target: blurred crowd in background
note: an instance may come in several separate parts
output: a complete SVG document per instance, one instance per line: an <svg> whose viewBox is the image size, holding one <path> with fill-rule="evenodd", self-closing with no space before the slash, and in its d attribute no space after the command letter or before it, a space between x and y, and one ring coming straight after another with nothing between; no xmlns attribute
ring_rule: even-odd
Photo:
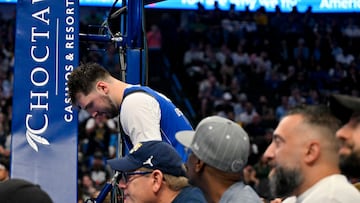
<svg viewBox="0 0 360 203"><path fill-rule="evenodd" d="M212 10L206 10L198 3L198 10L145 10L146 34L149 52L161 52L160 61L166 58L171 72L177 75L183 87L184 94L189 98L196 112L197 119L192 121L194 127L200 119L210 115L220 115L235 121L242 125L251 138L252 150L248 165L244 170L245 181L254 187L261 196L266 198L270 195L266 183L270 168L261 155L272 140L272 132L279 120L290 107L300 104L319 104L327 102L329 94L337 92L359 97L360 85L360 29L357 14L349 13L313 13L310 7L303 13L298 12L295 6L291 12L284 13L279 8L274 12L268 12L263 8L253 11L236 11L235 6L226 11L216 7ZM118 132L117 123L114 119L103 117L91 118L82 110L79 114L78 154L79 158L78 175L80 198L86 199L95 195L110 177L112 172L106 164L106 159L116 157ZM12 18L4 18L0 15L0 156L9 158L10 152L14 57L15 27L15 11ZM80 49L81 62L99 62L115 75L120 75L119 55L113 44L104 44L87 41ZM101 25L107 16L109 8L81 7L81 20L80 30L85 33L90 31L88 25ZM156 70L158 62L149 67L149 71Z"/></svg>

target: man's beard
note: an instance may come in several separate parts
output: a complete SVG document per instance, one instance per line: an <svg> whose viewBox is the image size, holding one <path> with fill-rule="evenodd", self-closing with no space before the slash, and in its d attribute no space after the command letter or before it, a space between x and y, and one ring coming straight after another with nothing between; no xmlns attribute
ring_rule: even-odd
<svg viewBox="0 0 360 203"><path fill-rule="evenodd" d="M299 168L288 169L281 167L276 167L274 173L270 178L270 182L269 182L272 195L275 197L286 197L292 195L292 194L299 186L303 181L303 176L301 173Z"/></svg>
<svg viewBox="0 0 360 203"><path fill-rule="evenodd" d="M104 96L103 99L107 101L106 102L111 106L108 108L107 107L106 113L108 117L109 118L113 118L119 115L119 107L114 104L110 99L110 98Z"/></svg>
<svg viewBox="0 0 360 203"><path fill-rule="evenodd" d="M340 168L343 174L351 178L360 178L360 153L359 151L355 151L349 155L340 155Z"/></svg>

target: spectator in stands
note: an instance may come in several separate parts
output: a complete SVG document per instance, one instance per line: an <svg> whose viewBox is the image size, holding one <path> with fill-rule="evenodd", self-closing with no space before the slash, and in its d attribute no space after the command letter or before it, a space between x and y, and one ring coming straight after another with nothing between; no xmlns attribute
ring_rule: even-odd
<svg viewBox="0 0 360 203"><path fill-rule="evenodd" d="M349 48L345 49L347 48L343 49L341 53L337 54L335 57L335 61L345 66L346 67L350 65L355 59L354 55L347 49Z"/></svg>
<svg viewBox="0 0 360 203"><path fill-rule="evenodd" d="M159 28L158 25L154 24L152 24L149 31L146 33L146 37L149 49L153 49L157 50L161 49L162 43L161 33Z"/></svg>
<svg viewBox="0 0 360 203"><path fill-rule="evenodd" d="M281 99L280 104L276 107L275 112L276 118L278 121L283 117L284 117L290 107L288 101L288 97L286 96L282 96Z"/></svg>
<svg viewBox="0 0 360 203"><path fill-rule="evenodd" d="M4 157L6 156L1 157L0 155L0 183L4 181L6 181L10 179L10 162L9 157Z"/></svg>
<svg viewBox="0 0 360 203"><path fill-rule="evenodd" d="M249 186L244 184L241 173L247 163L250 147L249 137L240 125L228 119L217 116L211 116L203 119L198 125L195 131L181 131L176 134L176 139L186 147L190 152L188 159L186 163L187 169L187 174L190 183L198 187L204 192L207 202L231 203L232 202L258 203L262 202L256 192Z"/></svg>
<svg viewBox="0 0 360 203"><path fill-rule="evenodd" d="M241 123L241 125L245 126L251 123L253 123L252 122L254 118L255 117L259 115L252 102L249 101L245 103L244 110L242 113L240 113L238 118L236 118L236 122Z"/></svg>
<svg viewBox="0 0 360 203"><path fill-rule="evenodd" d="M250 63L250 58L248 53L244 50L244 44L239 42L237 46L236 51L231 54L231 56L233 60L234 66L245 65L249 65Z"/></svg>
<svg viewBox="0 0 360 203"><path fill-rule="evenodd" d="M248 164L248 165L245 166L243 170L243 176L244 182L245 184L251 186L256 192L256 190L259 185L260 181L255 170L253 166Z"/></svg>
<svg viewBox="0 0 360 203"><path fill-rule="evenodd" d="M90 174L86 173L81 177L81 182L79 190L81 191L81 196L80 198L85 201L93 197L97 190L95 184L95 183L92 179Z"/></svg>
<svg viewBox="0 0 360 203"><path fill-rule="evenodd" d="M229 92L225 92L222 97L222 100L218 102L215 106L215 108L216 114L222 117L227 118L231 120L234 120L234 113L233 98L232 94Z"/></svg>
<svg viewBox="0 0 360 203"><path fill-rule="evenodd" d="M3 156L9 157L10 155L10 145L11 139L10 126L11 128L10 122L6 114L2 112L0 112L0 157Z"/></svg>
<svg viewBox="0 0 360 203"><path fill-rule="evenodd" d="M267 200L268 200L272 199L269 184L269 174L271 169L271 165L265 156L261 156L257 163L255 164L254 164L253 168L256 174L256 178L258 179L258 183L255 189L260 196L261 197Z"/></svg>
<svg viewBox="0 0 360 203"><path fill-rule="evenodd" d="M359 25L358 25L353 17L348 17L347 22L344 23L344 26L342 30L344 36L346 36L350 38L355 38L360 36L360 29Z"/></svg>
<svg viewBox="0 0 360 203"><path fill-rule="evenodd" d="M291 92L288 98L288 103L290 107L293 107L298 106L304 104L305 104L306 100L303 96L301 91L300 89L295 87L296 88L291 88Z"/></svg>
<svg viewBox="0 0 360 203"><path fill-rule="evenodd" d="M274 161L274 167L273 172L270 178L270 186L275 197L281 197L296 196L296 202L342 202L344 203L360 201L360 193L347 181L346 177L340 174L338 152L338 142L336 138L335 133L339 126L338 120L332 116L329 110L323 106L300 106L289 111L285 117L281 120L274 132L272 143L269 146L264 155L267 158Z"/></svg>
<svg viewBox="0 0 360 203"><path fill-rule="evenodd" d="M340 159L340 169L349 179L356 187L360 191L360 98L343 95L335 94L330 97L330 108L334 114L336 116L341 120L343 125L336 133L337 138L340 140L341 146L339 151Z"/></svg>
<svg viewBox="0 0 360 203"><path fill-rule="evenodd" d="M329 73L328 73L330 77L329 84L330 84L330 88L339 91L341 91L342 85L342 81L346 78L347 72L343 65L338 62L335 62L334 67L332 67L329 69Z"/></svg>
<svg viewBox="0 0 360 203"><path fill-rule="evenodd" d="M176 203L189 202L206 203L205 199L201 191L197 188L189 185L188 180L185 176L185 169L181 158L174 148L168 143L161 141L148 141L138 143L125 157L108 160L109 165L116 171L120 172L118 187L124 191L124 198L126 202L169 202Z"/></svg>
<svg viewBox="0 0 360 203"><path fill-rule="evenodd" d="M198 63L204 61L204 52L202 49L203 44L199 42L197 43L191 43L189 48L186 52L185 50L183 62L185 66L190 66L188 67L194 66L200 64Z"/></svg>
<svg viewBox="0 0 360 203"><path fill-rule="evenodd" d="M309 59L310 55L309 49L305 43L305 40L303 38L299 38L301 39L298 39L297 45L293 50L293 55L294 59L298 59L307 60Z"/></svg>
<svg viewBox="0 0 360 203"><path fill-rule="evenodd" d="M87 136L88 142L89 142L85 154L88 155L94 154L95 150L100 150L106 154L107 156L109 147L110 139L112 135L117 133L117 127L115 122L114 119L108 118L104 115L100 115L93 118L89 118L86 122L85 128L85 132Z"/></svg>
<svg viewBox="0 0 360 203"><path fill-rule="evenodd" d="M273 127L276 122L277 122L276 120L274 107L272 105L269 101L268 96L264 95L260 95L259 97L255 108L256 108L259 114L260 115L262 116L264 124L264 127Z"/></svg>
<svg viewBox="0 0 360 203"><path fill-rule="evenodd" d="M89 171L91 179L94 181L94 185L96 189L101 189L109 178L110 178L111 172L110 170L105 163L105 157L104 157L102 152L100 151L96 152L95 152L93 157L89 160L90 162L90 169Z"/></svg>
<svg viewBox="0 0 360 203"><path fill-rule="evenodd" d="M220 81L221 85L225 87L229 87L235 74L235 67L232 60L231 56L227 56L225 60L224 64L221 65L220 72Z"/></svg>
<svg viewBox="0 0 360 203"><path fill-rule="evenodd" d="M347 75L343 79L342 84L343 88L343 92L347 93L351 93L352 90L359 91L360 91L360 70L354 62L353 61L347 69Z"/></svg>
<svg viewBox="0 0 360 203"><path fill-rule="evenodd" d="M232 51L231 50L228 45L223 43L216 53L216 57L218 61L219 61L221 65L224 65L226 63L226 59L229 57L231 58Z"/></svg>
<svg viewBox="0 0 360 203"><path fill-rule="evenodd" d="M0 183L0 198L2 203L13 203L17 202L38 203L53 203L50 196L42 189L41 189L39 185L36 185L28 181L21 179L14 179L16 178L3 182Z"/></svg>
<svg viewBox="0 0 360 203"><path fill-rule="evenodd" d="M213 72L208 72L207 77L200 82L199 81L198 98L200 102L200 108L199 113L201 117L205 117L213 114L213 107L215 106L215 102L216 102L222 97L223 93L223 89L220 85L216 77Z"/></svg>

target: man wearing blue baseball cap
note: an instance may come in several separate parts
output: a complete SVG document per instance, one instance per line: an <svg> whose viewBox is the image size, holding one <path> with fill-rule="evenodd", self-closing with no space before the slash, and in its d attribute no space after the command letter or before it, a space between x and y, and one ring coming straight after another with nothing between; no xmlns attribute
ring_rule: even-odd
<svg viewBox="0 0 360 203"><path fill-rule="evenodd" d="M261 203L263 202L255 191L249 185L245 185L242 180L242 171L247 162L250 150L250 142L247 134L240 125L228 119L217 116L210 116L202 120L198 125L195 131L179 131L175 136L178 141L191 151L186 164L188 169L187 173L190 183L198 187L203 191L208 202L227 203Z"/></svg>
<svg viewBox="0 0 360 203"><path fill-rule="evenodd" d="M171 145L163 141L148 141L146 142L141 142L135 145L128 155L124 157L115 159L108 160L108 163L113 170L120 172L118 187L123 190L125 202L148 202L195 203L201 203L206 201L200 189L189 185L188 180L185 176L185 169L181 157Z"/></svg>

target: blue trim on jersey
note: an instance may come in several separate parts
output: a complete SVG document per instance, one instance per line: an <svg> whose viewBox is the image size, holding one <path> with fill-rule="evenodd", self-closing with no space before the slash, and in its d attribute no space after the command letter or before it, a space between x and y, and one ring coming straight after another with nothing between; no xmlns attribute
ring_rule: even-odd
<svg viewBox="0 0 360 203"><path fill-rule="evenodd" d="M126 88L124 92L123 99L130 94L136 92L144 92L155 98L158 102L160 107L161 113L160 128L162 140L172 144L185 162L187 158L187 155L185 151L183 146L176 140L175 136L176 132L183 130L193 130L192 126L188 120L183 114L170 100L165 98L155 91L148 87L144 86L131 86L133 87ZM129 150L133 146L127 134L124 139ZM120 109L121 112L121 106Z"/></svg>

